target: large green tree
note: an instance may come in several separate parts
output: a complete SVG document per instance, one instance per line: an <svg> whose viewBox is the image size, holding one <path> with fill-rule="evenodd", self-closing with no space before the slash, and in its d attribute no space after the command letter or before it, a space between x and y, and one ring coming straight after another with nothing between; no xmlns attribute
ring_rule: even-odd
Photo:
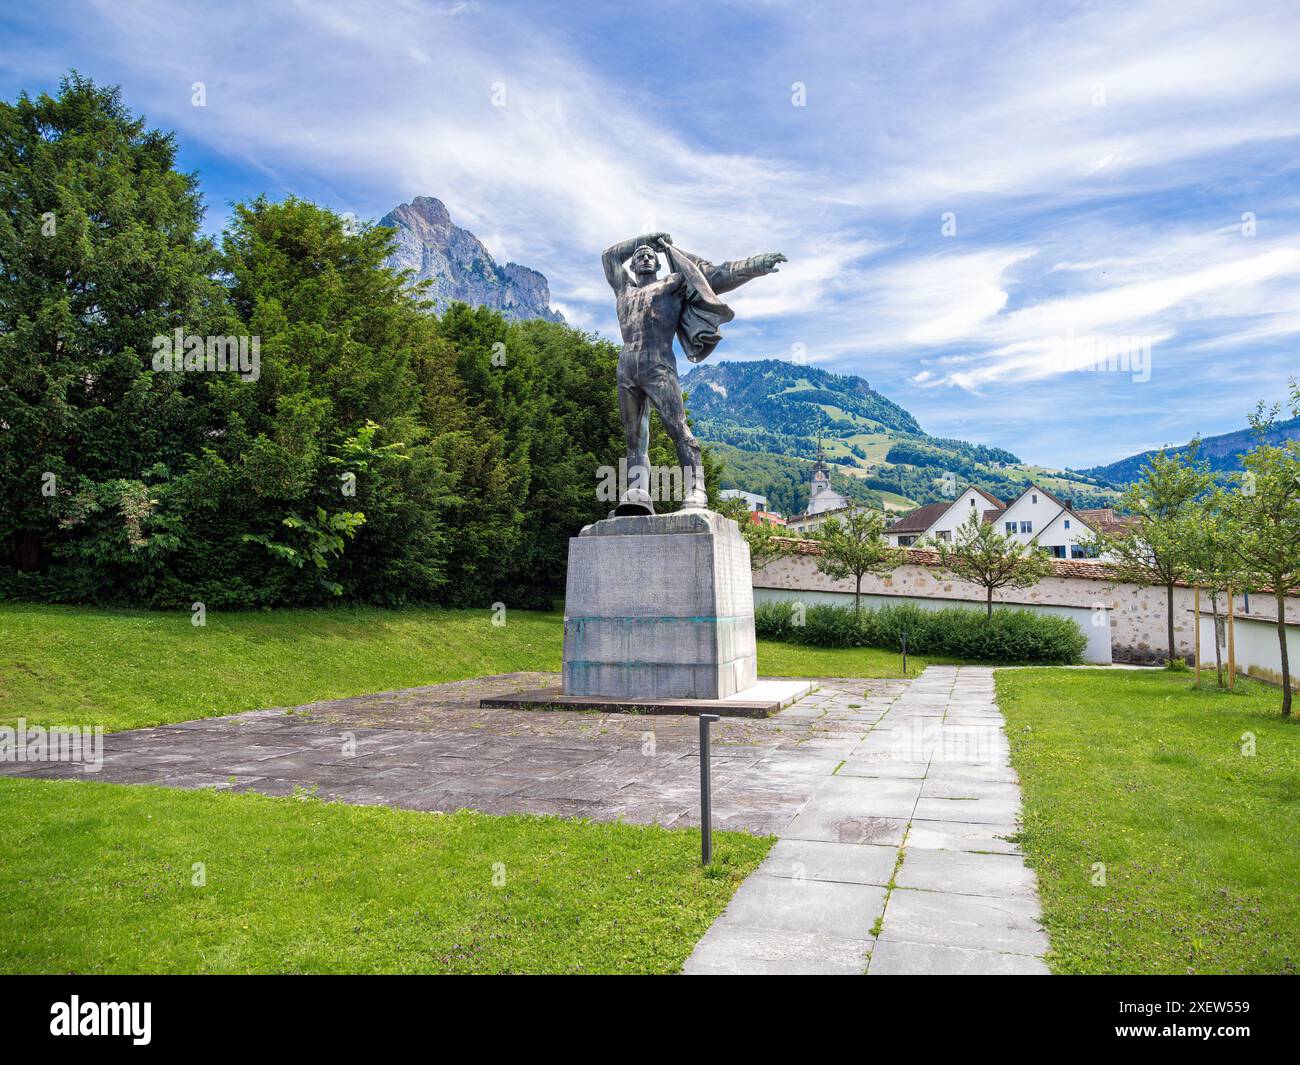
<svg viewBox="0 0 1300 1065"><path fill-rule="evenodd" d="M186 382L159 380L151 368L154 337L180 327L199 334L224 334L228 313L216 283L216 249L198 233L203 211L195 176L176 171L173 135L149 129L123 105L119 92L73 73L63 80L58 94L0 102L0 435L0 540L18 576L13 587L61 598L113 595L116 576L128 571L145 580L175 541L154 524L150 471L177 464L200 443L206 420L202 390ZM59 563L54 578L44 576L52 561Z"/></svg>

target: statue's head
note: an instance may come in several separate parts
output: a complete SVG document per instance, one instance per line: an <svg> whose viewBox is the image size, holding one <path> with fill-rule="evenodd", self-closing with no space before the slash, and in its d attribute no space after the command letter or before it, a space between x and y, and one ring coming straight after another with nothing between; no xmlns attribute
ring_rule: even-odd
<svg viewBox="0 0 1300 1065"><path fill-rule="evenodd" d="M641 245L636 248L632 254L630 266L634 275L641 276L646 274L653 275L658 274L659 262L657 254L653 248L648 245Z"/></svg>

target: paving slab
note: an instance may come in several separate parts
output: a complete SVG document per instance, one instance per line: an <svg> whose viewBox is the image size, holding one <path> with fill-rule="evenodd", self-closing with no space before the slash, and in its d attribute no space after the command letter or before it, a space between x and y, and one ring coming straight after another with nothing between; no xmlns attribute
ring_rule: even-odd
<svg viewBox="0 0 1300 1065"><path fill-rule="evenodd" d="M885 889L881 886L770 876L763 874L761 870L745 880L718 921L725 925L832 936L839 939L867 940L884 907Z"/></svg>
<svg viewBox="0 0 1300 1065"><path fill-rule="evenodd" d="M890 893L886 916L880 936L881 941L898 940L972 948L1003 953L1018 953L1041 957L1046 953L1048 942L1039 922L1040 910L1036 900L1013 898L996 899L942 892L916 890L898 887Z"/></svg>
<svg viewBox="0 0 1300 1065"><path fill-rule="evenodd" d="M1049 969L1040 957L927 943L883 940L874 944L870 957L867 974L872 976L895 975L1048 975Z"/></svg>
<svg viewBox="0 0 1300 1065"><path fill-rule="evenodd" d="M687 973L856 972L864 959L869 974L1045 974L1046 937L1040 926L1036 882L1013 841L1020 807L1020 792L989 670L931 667L894 699L779 832L779 841L696 949L683 970ZM823 723L850 710L840 692L826 686L816 701L806 700L787 711L788 719ZM826 773L824 758L801 767L806 777ZM881 921L864 929L863 920L874 910ZM853 894L851 889L880 891L880 897ZM820 741L827 746L837 742L828 730Z"/></svg>
<svg viewBox="0 0 1300 1065"><path fill-rule="evenodd" d="M908 847L896 878L898 887L998 898L1036 899L1036 879L1019 855Z"/></svg>
<svg viewBox="0 0 1300 1065"><path fill-rule="evenodd" d="M1021 853L1018 845L1014 841L1020 827L1016 823L992 824L914 819L907 835L908 849L940 849L1008 854Z"/></svg>
<svg viewBox="0 0 1300 1065"><path fill-rule="evenodd" d="M864 971L872 941L867 939L855 940L817 934L743 927L715 922L682 969L686 975L859 975Z"/></svg>
<svg viewBox="0 0 1300 1065"><path fill-rule="evenodd" d="M800 840L785 838L777 842L761 868L765 875L772 876L886 886L890 881L897 861L898 849L888 845Z"/></svg>

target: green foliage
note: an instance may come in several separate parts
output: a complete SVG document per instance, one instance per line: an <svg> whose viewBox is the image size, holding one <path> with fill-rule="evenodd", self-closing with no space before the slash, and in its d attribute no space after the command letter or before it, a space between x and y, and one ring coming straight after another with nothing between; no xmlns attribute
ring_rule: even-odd
<svg viewBox="0 0 1300 1065"><path fill-rule="evenodd" d="M150 369L153 338L181 326L202 335L234 333L217 283L217 251L198 231L203 211L195 177L174 170L176 146L172 135L146 129L123 105L119 94L74 74L63 80L60 94L0 103L0 348L0 540L12 565L32 576L24 586L56 596L97 595L114 581L98 575L103 566L150 586L157 581L162 556L175 547L175 524L151 501L177 459L199 447L207 420L204 387L195 382L158 383ZM44 577L34 575L53 564L61 571ZM167 534L146 545L150 532Z"/></svg>
<svg viewBox="0 0 1300 1065"><path fill-rule="evenodd" d="M1031 544L1027 545L998 530L993 523L984 522L979 514L971 513L955 532L952 541L937 540L923 544L938 551L942 568L958 579L977 585L985 590L987 614L993 614L993 593L1000 587L1025 588L1037 583L1052 572L1051 563L1042 551Z"/></svg>
<svg viewBox="0 0 1300 1065"><path fill-rule="evenodd" d="M1251 421L1262 443L1242 458L1245 468L1235 492L1220 492L1215 500L1227 533L1220 539L1234 567L1255 587L1271 589L1275 601L1281 670L1281 715L1290 717L1293 699L1285 617L1285 596L1300 585L1300 441L1290 440L1279 446L1263 442L1276 424L1277 409L1265 410L1262 405ZM1300 415L1300 388L1292 381L1292 412Z"/></svg>
<svg viewBox="0 0 1300 1065"><path fill-rule="evenodd" d="M809 491L814 463L803 459L764 452L745 451L726 444L715 444L710 447L722 464L719 483L722 489L735 488L765 496L770 509L784 516L793 516L805 513L809 500ZM853 502L877 509L882 507L881 497L860 478L848 475L834 476L834 489Z"/></svg>
<svg viewBox="0 0 1300 1065"><path fill-rule="evenodd" d="M959 607L930 610L909 603L863 611L857 617L851 609L827 605L808 607L802 627L787 621L788 640L819 647L876 647L900 650L902 637L906 635L909 653L993 662L1071 664L1080 660L1088 639L1072 619L1021 610L996 609L991 614Z"/></svg>
<svg viewBox="0 0 1300 1065"><path fill-rule="evenodd" d="M865 575L887 575L900 565L904 556L901 550L889 546L884 531L884 516L879 512L862 508L851 508L841 517L828 518L813 534L819 549L815 559L816 569L833 579L854 579L854 612L860 610L861 581Z"/></svg>
<svg viewBox="0 0 1300 1065"><path fill-rule="evenodd" d="M1121 506L1139 517L1122 535L1100 537L1099 548L1110 556L1110 568L1117 580L1142 585L1163 585L1166 590L1166 625L1167 659L1176 658L1173 591L1174 585L1195 577L1203 539L1202 514L1206 496L1212 485L1212 476L1207 467L1196 458L1196 441L1185 454L1160 451L1151 457L1141 480L1129 486L1122 497Z"/></svg>
<svg viewBox="0 0 1300 1065"><path fill-rule="evenodd" d="M775 600L755 604L754 617L756 634L760 639L787 640L792 638L796 607L793 601Z"/></svg>
<svg viewBox="0 0 1300 1065"><path fill-rule="evenodd" d="M768 523L753 520L744 499L734 499L719 500L716 511L737 522L740 531L750 550L751 568L756 571L785 554L788 550L782 538L788 535L784 530Z"/></svg>
<svg viewBox="0 0 1300 1065"><path fill-rule="evenodd" d="M780 441L792 442L795 437L811 444L820 428L830 433L861 431L864 423L916 434L922 431L911 414L871 388L864 379L851 375L837 375L813 366L772 359L740 363L721 362L697 366L683 382L691 397L691 408L707 438L754 450L772 450L771 444ZM843 416L825 412L825 405L844 412ZM807 446L794 449L807 453Z"/></svg>

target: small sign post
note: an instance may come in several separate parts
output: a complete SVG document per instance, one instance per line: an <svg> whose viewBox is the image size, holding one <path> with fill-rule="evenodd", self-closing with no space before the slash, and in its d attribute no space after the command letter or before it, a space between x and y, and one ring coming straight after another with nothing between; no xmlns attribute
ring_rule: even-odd
<svg viewBox="0 0 1300 1065"><path fill-rule="evenodd" d="M721 719L715 714L699 714L701 819L702 864L707 867L712 860L711 787L710 764L710 724Z"/></svg>
<svg viewBox="0 0 1300 1065"><path fill-rule="evenodd" d="M907 655L908 649L907 632L900 633L900 642L902 657L902 671L903 675L907 675Z"/></svg>

